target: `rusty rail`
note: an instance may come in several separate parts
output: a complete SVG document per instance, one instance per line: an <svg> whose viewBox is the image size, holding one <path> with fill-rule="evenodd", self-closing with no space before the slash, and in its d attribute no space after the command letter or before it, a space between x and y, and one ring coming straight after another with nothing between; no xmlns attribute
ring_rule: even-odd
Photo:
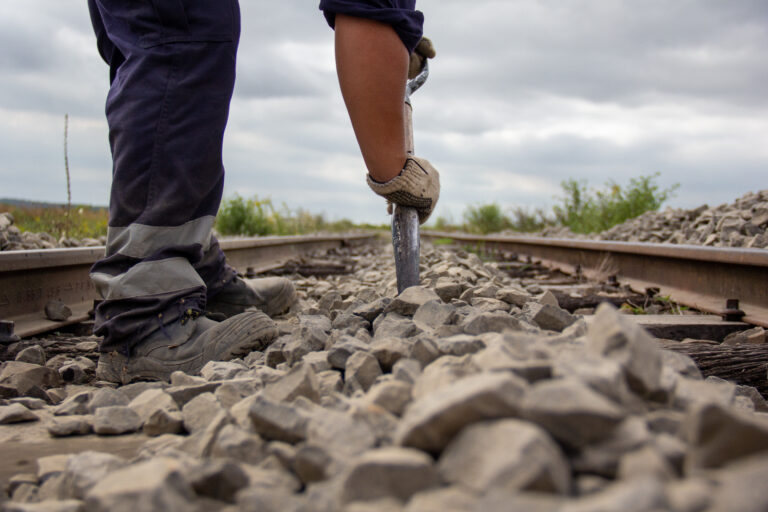
<svg viewBox="0 0 768 512"><path fill-rule="evenodd" d="M0 252L0 338L14 334L21 337L30 336L87 320L94 300L98 298L94 287L89 278L89 270L95 261L104 254L104 247L79 248ZM331 236L322 235L249 238L221 240L220 244L232 266L243 272L256 273L278 267L291 258L313 251L366 243L378 235L366 233ZM72 311L72 315L66 321L56 322L47 320L43 312L46 302L58 299L62 300Z"/></svg>
<svg viewBox="0 0 768 512"><path fill-rule="evenodd" d="M486 236L424 231L421 236L426 239L450 239L456 242L476 246L486 251L508 251L536 258L546 265L571 273L581 272L588 277L603 278L614 275L640 292L648 288L658 288L661 295L667 295L681 304L714 314L722 314L726 308L726 299L739 299L738 308L745 313L743 321L768 328L768 249L717 248L681 245L596 241L518 236Z"/></svg>

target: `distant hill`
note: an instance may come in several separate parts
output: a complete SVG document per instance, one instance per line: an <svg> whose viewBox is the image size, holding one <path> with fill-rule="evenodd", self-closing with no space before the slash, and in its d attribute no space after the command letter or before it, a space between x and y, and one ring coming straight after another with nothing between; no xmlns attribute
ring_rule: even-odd
<svg viewBox="0 0 768 512"><path fill-rule="evenodd" d="M0 198L0 204L12 206L20 208L65 208L67 203L58 203L34 201L20 199L6 198ZM106 210L107 206L95 205L85 205L77 203L73 203L72 207L85 207L97 210Z"/></svg>

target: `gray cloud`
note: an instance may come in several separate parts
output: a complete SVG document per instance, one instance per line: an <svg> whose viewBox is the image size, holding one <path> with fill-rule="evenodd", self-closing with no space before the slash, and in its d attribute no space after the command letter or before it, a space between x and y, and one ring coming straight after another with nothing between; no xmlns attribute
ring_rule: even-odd
<svg viewBox="0 0 768 512"><path fill-rule="evenodd" d="M763 89L768 81L768 9L763 0L695 0L627 2L535 0L419 0L418 7L426 14L426 33L434 39L438 52L428 84L413 98L417 152L433 161L441 171L443 187L438 213L459 219L465 205L494 200L507 207L550 205L564 179L577 178L598 186L611 179L624 184L632 177L661 172L660 185L682 184L672 205L690 206L728 202L750 190L764 188L768 151L763 141L768 130L768 101ZM238 76L225 143L226 194L257 195L339 218L386 222L381 201L369 192L364 182L364 168L337 86L333 60L333 34L313 2L287 0L270 12L259 2L242 2L243 32L239 51ZM61 135L63 113L71 113L70 157L75 201L103 204L107 202L111 166L103 110L108 70L97 54L86 5L58 0L31 0L3 4L0 20L0 43L5 49L0 58L0 196L61 201L63 177Z"/></svg>

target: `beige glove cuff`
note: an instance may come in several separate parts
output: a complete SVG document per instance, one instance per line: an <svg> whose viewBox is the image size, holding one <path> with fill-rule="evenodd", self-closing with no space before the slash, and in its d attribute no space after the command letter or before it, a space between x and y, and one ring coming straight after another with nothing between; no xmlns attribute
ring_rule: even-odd
<svg viewBox="0 0 768 512"><path fill-rule="evenodd" d="M367 181L370 188L377 194L385 198L392 203L415 208L419 215L420 223L424 223L429 217L438 201L440 189L439 174L435 168L425 159L414 157L409 157L400 175L385 183L379 183L375 181L368 174Z"/></svg>

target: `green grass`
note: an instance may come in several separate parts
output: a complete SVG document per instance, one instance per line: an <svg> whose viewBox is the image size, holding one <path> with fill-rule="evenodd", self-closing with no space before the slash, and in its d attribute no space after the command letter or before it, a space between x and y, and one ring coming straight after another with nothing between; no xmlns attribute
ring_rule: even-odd
<svg viewBox="0 0 768 512"><path fill-rule="evenodd" d="M471 233L485 234L498 232L506 229L510 229L512 225L510 219L503 212L500 206L496 203L479 205L467 207L463 215L464 221L464 230Z"/></svg>
<svg viewBox="0 0 768 512"><path fill-rule="evenodd" d="M0 203L0 212L10 212L14 218L14 225L24 232L45 232L58 239L66 232L70 238L96 238L106 234L108 219L108 209L101 207L95 207L83 205L72 205L69 218L67 218L67 207L62 205L38 206L31 207Z"/></svg>
<svg viewBox="0 0 768 512"><path fill-rule="evenodd" d="M272 235L296 235L319 232L342 232L354 229L389 229L384 225L356 224L347 219L332 221L326 220L323 214L313 214L303 209L291 210L285 203L279 208L275 207L270 199L260 199L256 196L250 199L246 199L236 195L223 201L216 219L216 230L223 235L259 236Z"/></svg>
<svg viewBox="0 0 768 512"><path fill-rule="evenodd" d="M472 233L487 234L509 229L518 232L536 232L547 226L566 226L576 233L600 232L650 210L656 210L672 195L678 185L662 190L655 181L659 174L649 176L630 179L629 184L624 187L610 180L602 190L589 189L586 182L570 179L561 183L562 193L549 216L542 208L531 211L521 207L505 210L497 203L473 205L464 210L462 225L456 225L450 217L438 217L431 228L448 232L461 230ZM277 208L270 199L246 198L235 195L223 201L216 222L216 230L223 235L257 236L270 235L292 235L319 232L341 232L355 229L388 230L388 225L357 224L347 219L328 221L323 214L314 214L301 208L293 210L284 204ZM0 203L0 212L9 211L14 215L16 225L23 231L46 232L59 239L66 232L73 238L97 237L106 234L108 214L107 208L73 205L68 218L65 205L47 205L23 206Z"/></svg>
<svg viewBox="0 0 768 512"><path fill-rule="evenodd" d="M678 185L663 189L656 183L659 173L653 175L630 179L628 184L623 186L613 181L607 182L602 189L590 189L586 182L572 179L561 182L562 194L555 198L557 202L549 214L542 209L529 210L520 206L506 211L497 203L480 204L467 207L463 214L463 224L459 226L453 225L448 218L438 217L433 228L445 231L461 230L471 233L487 234L507 230L519 232L537 232L548 226L564 226L576 233L588 233L601 232L651 210L656 210L672 196Z"/></svg>
<svg viewBox="0 0 768 512"><path fill-rule="evenodd" d="M659 174L653 175L630 179L629 183L625 188L613 181L606 182L604 190L588 190L586 182L573 179L567 180L561 183L564 194L559 198L560 204L553 208L557 224L568 227L575 233L591 233L604 231L629 219L634 218L648 211L656 210L668 199L672 197L678 185L662 190L655 182Z"/></svg>

